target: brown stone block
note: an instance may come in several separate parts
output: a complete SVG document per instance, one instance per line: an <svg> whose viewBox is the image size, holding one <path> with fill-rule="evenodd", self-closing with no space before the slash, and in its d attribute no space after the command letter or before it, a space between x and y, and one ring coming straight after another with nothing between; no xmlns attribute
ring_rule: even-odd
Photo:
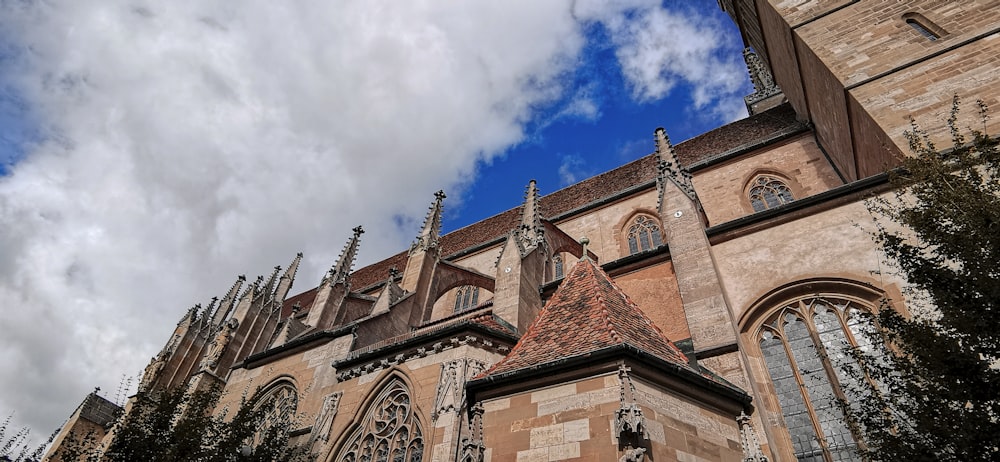
<svg viewBox="0 0 1000 462"><path fill-rule="evenodd" d="M543 426L551 425L556 423L556 415L546 415L544 416L534 417L512 421L510 427L510 431L515 432Z"/></svg>

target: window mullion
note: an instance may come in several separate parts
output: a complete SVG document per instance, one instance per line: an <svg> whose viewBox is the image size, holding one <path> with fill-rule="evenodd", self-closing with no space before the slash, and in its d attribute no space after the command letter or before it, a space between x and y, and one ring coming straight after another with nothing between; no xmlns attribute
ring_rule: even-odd
<svg viewBox="0 0 1000 462"><path fill-rule="evenodd" d="M803 398L803 403L809 414L816 438L821 448L825 462L833 462L825 436L823 429L819 424L819 420L818 415L808 392L797 361L791 348L788 342L788 335L785 331L784 313L792 312L791 310L782 312L777 326L781 335L781 340L787 357L800 392ZM803 319L801 314L806 311L801 309L796 315ZM800 308L804 307L803 303L799 301Z"/></svg>

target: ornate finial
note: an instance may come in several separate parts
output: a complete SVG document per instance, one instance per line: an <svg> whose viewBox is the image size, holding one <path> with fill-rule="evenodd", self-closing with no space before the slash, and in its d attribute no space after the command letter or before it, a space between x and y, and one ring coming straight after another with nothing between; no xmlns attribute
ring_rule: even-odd
<svg viewBox="0 0 1000 462"><path fill-rule="evenodd" d="M328 284L347 283L359 248L360 236L364 233L364 229L359 225L352 229L353 234L346 244L337 261L323 280L323 284Z"/></svg>
<svg viewBox="0 0 1000 462"><path fill-rule="evenodd" d="M744 49L743 54L751 80L754 86L755 91L744 98L748 108L753 104L781 92L781 90L776 84L772 75L763 61L757 54L748 47Z"/></svg>
<svg viewBox="0 0 1000 462"><path fill-rule="evenodd" d="M291 311L293 317L294 316L298 314L301 310L301 305L298 301L293 304Z"/></svg>
<svg viewBox="0 0 1000 462"><path fill-rule="evenodd" d="M282 276L274 292L272 303L273 303L272 307L276 309L280 308L283 304L285 298L292 287L297 270L303 257L303 252L298 252L286 271Z"/></svg>
<svg viewBox="0 0 1000 462"><path fill-rule="evenodd" d="M536 181L531 179L527 185L522 210L520 227L515 231L523 254L545 242L544 237L544 228L541 221L539 194Z"/></svg>
<svg viewBox="0 0 1000 462"><path fill-rule="evenodd" d="M744 412L746 411L741 411L741 414L737 418L740 430L741 443L744 454L744 462L768 462L768 458L764 455L753 427L751 417Z"/></svg>
<svg viewBox="0 0 1000 462"><path fill-rule="evenodd" d="M394 280L398 278L399 277L401 273L399 269L395 266L392 266L389 270L389 276L390 280Z"/></svg>
<svg viewBox="0 0 1000 462"><path fill-rule="evenodd" d="M431 206L423 224L421 232L410 248L410 254L419 251L426 251L437 247L440 234L442 215L443 210L442 201L447 197L442 189L434 193L435 201Z"/></svg>
<svg viewBox="0 0 1000 462"><path fill-rule="evenodd" d="M219 326L228 315L238 299L239 295L239 291L246 279L246 275L240 274L227 293L222 299L212 318L212 324L215 326Z"/></svg>
<svg viewBox="0 0 1000 462"><path fill-rule="evenodd" d="M580 238L580 242L582 246L582 254L581 261L586 259L589 260L588 247L590 243L590 242L589 238L585 237Z"/></svg>
<svg viewBox="0 0 1000 462"><path fill-rule="evenodd" d="M657 165L658 172L657 177L657 186L659 194L658 206L662 204L664 189L667 180L672 182L686 195L694 202L699 202L691 180L691 175L686 169L682 167L675 151L664 129L660 127L654 131L654 137L656 145Z"/></svg>

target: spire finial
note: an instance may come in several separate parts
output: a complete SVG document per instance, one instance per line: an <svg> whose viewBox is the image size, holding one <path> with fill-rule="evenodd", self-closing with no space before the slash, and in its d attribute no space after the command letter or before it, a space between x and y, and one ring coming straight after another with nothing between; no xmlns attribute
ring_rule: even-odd
<svg viewBox="0 0 1000 462"><path fill-rule="evenodd" d="M520 239L520 244L523 251L526 251L535 247L544 242L544 228L541 222L540 204L539 193L536 180L532 179L527 185L521 213L521 222L520 227L517 231Z"/></svg>
<svg viewBox="0 0 1000 462"><path fill-rule="evenodd" d="M348 282L350 273L359 247L360 237L364 232L363 227L359 225L352 229L352 235L349 239L335 264L328 273L327 277L324 279L324 283L336 284Z"/></svg>
<svg viewBox="0 0 1000 462"><path fill-rule="evenodd" d="M285 272L281 277L276 289L275 288L273 300L276 306L281 306L283 303L294 282L294 279L303 256L303 252L298 252L293 260L290 264Z"/></svg>
<svg viewBox="0 0 1000 462"><path fill-rule="evenodd" d="M582 254L581 261L584 260L589 260L588 246L590 242L589 238L585 237L580 238L580 242L582 246Z"/></svg>
<svg viewBox="0 0 1000 462"><path fill-rule="evenodd" d="M440 234L443 207L441 202L447 197L443 190L439 190L434 194L435 200L431 206L423 224L421 231L416 240L411 246L410 253L422 250L426 251L437 247Z"/></svg>
<svg viewBox="0 0 1000 462"><path fill-rule="evenodd" d="M676 185L686 195L693 201L698 202L697 196L691 181L691 174L682 166L665 130L661 126L654 131L654 137L656 144L657 166L657 185L659 193L659 202L662 203L665 183L668 179Z"/></svg>
<svg viewBox="0 0 1000 462"><path fill-rule="evenodd" d="M748 107L754 103L781 92L780 88L776 84L770 72L762 59L751 48L747 47L743 52L749 75L754 87L754 93L745 97Z"/></svg>
<svg viewBox="0 0 1000 462"><path fill-rule="evenodd" d="M212 318L212 324L216 326L220 326L235 305L239 297L239 291L246 280L246 275L240 274L227 293L222 299Z"/></svg>

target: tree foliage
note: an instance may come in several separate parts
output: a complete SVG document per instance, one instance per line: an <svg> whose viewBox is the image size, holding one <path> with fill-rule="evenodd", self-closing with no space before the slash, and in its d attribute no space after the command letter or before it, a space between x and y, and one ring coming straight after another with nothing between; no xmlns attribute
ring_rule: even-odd
<svg viewBox="0 0 1000 462"><path fill-rule="evenodd" d="M33 448L29 442L29 436L30 430L26 427L18 430L12 434L9 433L10 422L13 416L9 415L0 425L0 462L36 462L40 460L48 443L54 438L55 434L49 437L48 441L38 446Z"/></svg>
<svg viewBox="0 0 1000 462"><path fill-rule="evenodd" d="M954 145L948 149L938 150L924 131L914 124L907 134L913 154L890 178L895 193L869 202L879 224L874 237L908 282L907 295L912 317L886 307L877 314L877 328L886 340L887 350L857 353L864 370L855 369L854 401L844 407L866 444L863 453L873 461L1000 461L1000 151L996 140L984 133L987 114L984 103L979 103L984 130L956 127L959 102L956 96L948 123Z"/></svg>
<svg viewBox="0 0 1000 462"><path fill-rule="evenodd" d="M295 422L294 416L280 416L276 419L268 419L273 403L242 399L238 410L230 417L227 412L212 414L222 393L217 389L189 393L183 388L151 395L141 393L137 395L130 410L112 428L112 437L105 448L93 435L75 435L63 445L57 460L72 462L83 460L90 462L119 462L142 461L157 462L180 461L216 462L306 461L311 459L305 448L289 444L289 432Z"/></svg>

